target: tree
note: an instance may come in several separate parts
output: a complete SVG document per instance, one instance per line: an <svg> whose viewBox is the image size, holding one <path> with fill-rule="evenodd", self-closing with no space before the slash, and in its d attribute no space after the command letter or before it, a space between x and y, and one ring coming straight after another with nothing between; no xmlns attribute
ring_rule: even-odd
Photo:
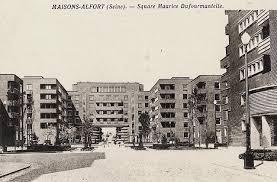
<svg viewBox="0 0 277 182"><path fill-rule="evenodd" d="M59 136L61 142L62 140L62 143L69 143L69 141L73 139L77 130L77 128L72 126L64 126L60 131Z"/></svg>
<svg viewBox="0 0 277 182"><path fill-rule="evenodd" d="M139 140L140 138L139 145L141 147L143 147L143 144L142 137L146 138L146 136L147 138L151 130L150 127L150 118L148 113L146 112L144 113L142 113L139 117L139 122L141 123L142 127L142 129L140 133L139 134Z"/></svg>
<svg viewBox="0 0 277 182"><path fill-rule="evenodd" d="M84 148L92 147L91 146L91 142L92 144L91 137L93 135L93 131L95 127L92 123L93 123L93 120L91 118L85 117L84 118L84 122L82 128L83 128L84 140Z"/></svg>
<svg viewBox="0 0 277 182"><path fill-rule="evenodd" d="M189 98L188 103L189 107L188 107L190 115L189 113L190 124L191 123L189 126L189 146L191 141L192 140L193 143L193 146L195 146L195 139L194 137L195 129L194 127L196 118L196 114L195 112L197 108L197 96L198 92L197 88L193 88L192 91L192 92ZM191 126L192 128L192 134L191 133ZM192 137L192 139L191 139L191 135Z"/></svg>
<svg viewBox="0 0 277 182"><path fill-rule="evenodd" d="M163 134L161 140L162 145L163 144L167 144L167 138L165 134Z"/></svg>
<svg viewBox="0 0 277 182"><path fill-rule="evenodd" d="M56 135L55 134L56 131L57 133L57 128L53 126L52 127L51 125L47 127L47 130L46 128L44 132L45 140L45 144L51 144L50 136Z"/></svg>

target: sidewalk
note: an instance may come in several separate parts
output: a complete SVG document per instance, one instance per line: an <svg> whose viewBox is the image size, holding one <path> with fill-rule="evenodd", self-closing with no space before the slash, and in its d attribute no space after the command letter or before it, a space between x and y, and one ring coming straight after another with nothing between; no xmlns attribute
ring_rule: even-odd
<svg viewBox="0 0 277 182"><path fill-rule="evenodd" d="M0 178L7 176L7 175L15 173L28 168L32 165L23 163L11 162L0 162Z"/></svg>
<svg viewBox="0 0 277 182"><path fill-rule="evenodd" d="M277 162L275 161L264 161L261 165L262 161L259 161L255 160L254 163L256 167L255 169L244 169L244 160L238 158L239 154L243 153L245 152L245 148L241 147L229 147L227 148L221 148L220 150L225 153L221 156L225 159L223 160L217 160L212 163L213 165L227 169L238 171L242 173L248 173L259 176L265 177L265 179L270 179L276 181L277 181Z"/></svg>

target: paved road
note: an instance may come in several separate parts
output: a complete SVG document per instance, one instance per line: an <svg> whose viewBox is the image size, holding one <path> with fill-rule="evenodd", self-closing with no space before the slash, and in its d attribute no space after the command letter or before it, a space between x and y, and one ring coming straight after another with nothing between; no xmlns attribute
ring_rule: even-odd
<svg viewBox="0 0 277 182"><path fill-rule="evenodd" d="M153 182L157 181L162 182L172 182L187 181L185 182L195 181L199 182L212 181L228 182L235 181L249 181L253 182L268 181L277 181L277 176L275 175L277 167L276 163L267 163L252 171L246 171L242 169L243 161L238 159L238 154L242 151L235 149L204 150L168 151L158 151L154 150L140 151L135 151L129 148L114 146L110 146L109 148L98 147L97 152L105 152L106 156L106 159L95 161L91 167L43 175L34 181L37 182L43 182L47 181L56 182L83 182L87 181L100 182L131 182L135 181L142 182Z"/></svg>

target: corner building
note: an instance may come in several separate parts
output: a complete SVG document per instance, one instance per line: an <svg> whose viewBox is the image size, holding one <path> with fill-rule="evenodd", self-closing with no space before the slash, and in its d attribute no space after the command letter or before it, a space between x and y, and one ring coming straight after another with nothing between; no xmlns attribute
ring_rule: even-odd
<svg viewBox="0 0 277 182"><path fill-rule="evenodd" d="M248 70L249 80L249 90L251 137L251 148L270 147L277 145L277 52L277 11L261 10L231 10L226 12L228 19L228 23L225 28L226 33L229 37L229 44L226 48L226 57L220 61L221 68L226 69L226 73L222 77L222 82L225 88L222 94L227 100L225 108L224 117L228 123L229 133L228 131L230 145L237 146L245 145L245 140L246 136L245 131L245 70ZM245 55L245 50L240 38L245 31L252 37L247 47L247 55L248 65L246 69L244 65Z"/></svg>
<svg viewBox="0 0 277 182"><path fill-rule="evenodd" d="M79 82L73 85L73 91L70 92L72 101L81 120L84 122L84 119L87 118L92 122L96 129L93 133L92 142L97 143L101 141L101 128L106 127L116 127L116 140L122 142L128 142L132 141L132 137L136 135L137 129L137 125L140 111L144 110L143 109L143 104L144 100L143 95L143 85L138 83L120 82L111 83L107 82Z"/></svg>
<svg viewBox="0 0 277 182"><path fill-rule="evenodd" d="M34 138L34 134L38 138L37 141L40 144L46 143L57 144L59 143L59 132L63 125L67 123L67 109L68 93L61 84L56 78L45 78L41 76L26 76L23 78L24 84L24 93L25 91L24 100L24 115L25 135L27 139L27 144L30 145Z"/></svg>
<svg viewBox="0 0 277 182"><path fill-rule="evenodd" d="M23 131L24 124L23 123L23 106L22 108L23 100L23 82L17 75L11 74L0 74L0 100L2 100L3 105L7 112L9 117L8 124L10 131L9 136L14 139L13 140L13 141L8 142L10 146L14 146L14 145L18 146L23 144L24 140Z"/></svg>
<svg viewBox="0 0 277 182"><path fill-rule="evenodd" d="M227 144L227 125L226 121L222 119L222 115L221 102L222 99L221 94L221 75L200 75L191 81L191 90L192 88L191 94L195 94L196 101L195 105L193 109L194 117L193 122L194 120L194 140L195 144L205 145L206 139L208 139L210 144L216 141L221 145ZM192 91L195 90L195 93Z"/></svg>

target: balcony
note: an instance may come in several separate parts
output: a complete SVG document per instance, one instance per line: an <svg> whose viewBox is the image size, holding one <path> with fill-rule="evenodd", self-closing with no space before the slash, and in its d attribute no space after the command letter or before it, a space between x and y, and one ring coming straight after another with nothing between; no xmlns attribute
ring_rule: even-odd
<svg viewBox="0 0 277 182"><path fill-rule="evenodd" d="M269 19L269 10L261 10L261 11L258 15L258 20L257 21L258 25L262 25L265 21Z"/></svg>
<svg viewBox="0 0 277 182"><path fill-rule="evenodd" d="M10 118L18 118L20 116L19 113L15 112L10 112L8 113Z"/></svg>
<svg viewBox="0 0 277 182"><path fill-rule="evenodd" d="M228 23L225 27L225 35L229 35L229 25Z"/></svg>
<svg viewBox="0 0 277 182"><path fill-rule="evenodd" d="M221 61L220 59L220 65L221 69L225 69L229 67L230 65L230 63L229 56L224 57Z"/></svg>
<svg viewBox="0 0 277 182"><path fill-rule="evenodd" d="M270 38L268 35L268 37L264 39L259 43L258 48L258 53L261 54L262 54L266 51L270 49Z"/></svg>
<svg viewBox="0 0 277 182"><path fill-rule="evenodd" d="M27 118L26 120L26 124L32 124L33 123L32 118Z"/></svg>
<svg viewBox="0 0 277 182"><path fill-rule="evenodd" d="M8 94L19 94L17 95L21 94L19 89L13 87L9 87L8 90Z"/></svg>

